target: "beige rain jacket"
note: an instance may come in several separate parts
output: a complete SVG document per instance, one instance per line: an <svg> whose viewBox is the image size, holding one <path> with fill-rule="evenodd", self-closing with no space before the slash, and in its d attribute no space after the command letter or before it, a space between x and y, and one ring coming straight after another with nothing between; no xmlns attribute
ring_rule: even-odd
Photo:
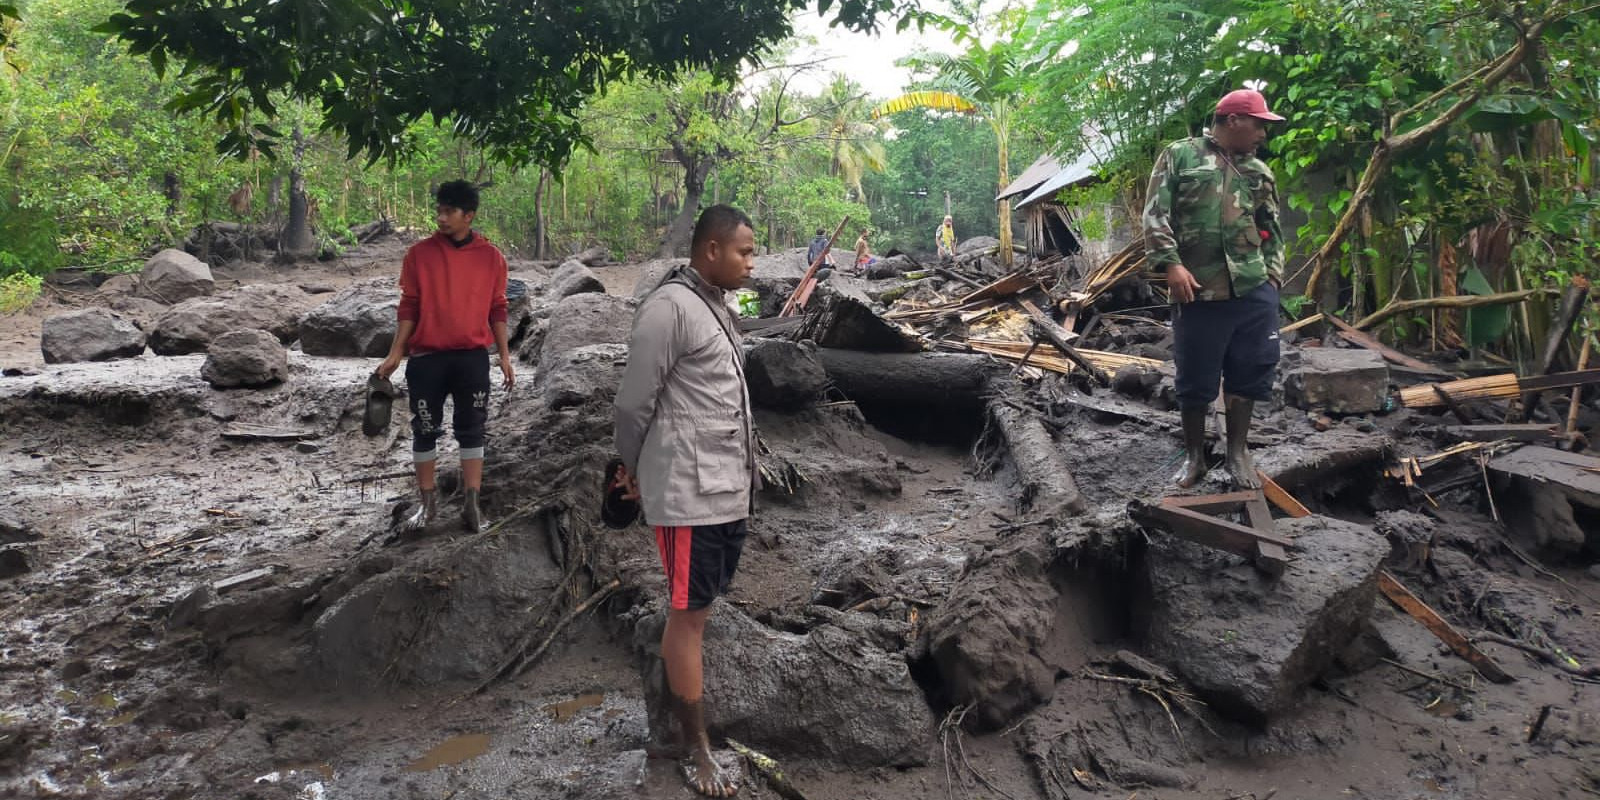
<svg viewBox="0 0 1600 800"><path fill-rule="evenodd" d="M686 526L719 524L748 518L756 479L753 425L736 323L724 302L723 291L709 284L687 265L672 270L638 308L630 335L628 360L615 403L615 443L626 466L638 481L646 521L656 526Z"/></svg>

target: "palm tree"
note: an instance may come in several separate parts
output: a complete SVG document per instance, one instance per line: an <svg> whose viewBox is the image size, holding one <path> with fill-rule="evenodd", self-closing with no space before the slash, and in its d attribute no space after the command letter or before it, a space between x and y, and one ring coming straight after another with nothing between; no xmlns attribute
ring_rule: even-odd
<svg viewBox="0 0 1600 800"><path fill-rule="evenodd" d="M974 38L968 38L966 52L956 56L929 52L911 60L914 66L932 69L935 77L925 83L925 89L904 94L883 103L873 109L873 118L918 108L981 115L995 133L998 153L998 172L997 195L1009 182L1009 145L1015 108L1009 89L1018 72L1018 62L1002 42L986 47ZM1008 199L997 202L1001 259L1008 267L1012 262L1010 212L1010 203Z"/></svg>
<svg viewBox="0 0 1600 800"><path fill-rule="evenodd" d="M860 180L866 171L882 172L886 167L887 157L882 138L882 125L875 116L870 116L865 105L866 95L859 85L837 73L822 98L826 114L823 134L830 151L830 174L841 178L860 203L867 200Z"/></svg>

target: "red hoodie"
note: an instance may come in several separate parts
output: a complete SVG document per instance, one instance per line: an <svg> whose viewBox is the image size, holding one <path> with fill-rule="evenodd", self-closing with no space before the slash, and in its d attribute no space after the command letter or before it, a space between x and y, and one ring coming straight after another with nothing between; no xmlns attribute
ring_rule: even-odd
<svg viewBox="0 0 1600 800"><path fill-rule="evenodd" d="M439 351L494 349L496 345L490 324L507 320L507 263L502 253L474 230L472 241L458 248L445 235L438 233L412 246L405 255L400 281L402 294L397 315L399 321L415 320L416 328L408 343L408 354L417 355Z"/></svg>

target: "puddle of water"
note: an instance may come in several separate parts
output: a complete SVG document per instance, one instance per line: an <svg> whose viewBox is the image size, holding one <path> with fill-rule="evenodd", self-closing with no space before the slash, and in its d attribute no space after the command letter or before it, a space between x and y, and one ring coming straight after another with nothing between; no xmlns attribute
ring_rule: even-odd
<svg viewBox="0 0 1600 800"><path fill-rule="evenodd" d="M426 772L445 766L456 765L480 756L487 752L491 737L485 734L466 734L449 739L435 747L404 768L405 772Z"/></svg>
<svg viewBox="0 0 1600 800"><path fill-rule="evenodd" d="M569 700L544 706L541 710L552 715L556 722L568 722L581 710L601 706L605 697L604 693L592 693L582 695Z"/></svg>

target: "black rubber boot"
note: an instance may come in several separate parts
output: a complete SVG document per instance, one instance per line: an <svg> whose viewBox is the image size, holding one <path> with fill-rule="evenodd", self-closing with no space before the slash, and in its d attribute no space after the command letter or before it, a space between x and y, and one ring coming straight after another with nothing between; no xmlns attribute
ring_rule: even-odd
<svg viewBox="0 0 1600 800"><path fill-rule="evenodd" d="M1175 477L1177 485L1182 488L1191 488L1203 479L1207 471L1206 421L1210 411L1206 405L1183 409L1181 413L1185 451L1185 461Z"/></svg>
<svg viewBox="0 0 1600 800"><path fill-rule="evenodd" d="M1226 406L1226 450L1225 463L1237 486L1243 489L1256 489L1261 487L1249 452L1247 438L1251 423L1254 401L1240 397L1230 396L1225 398Z"/></svg>
<svg viewBox="0 0 1600 800"><path fill-rule="evenodd" d="M474 533L481 531L482 519L479 504L479 489L468 489L464 490L464 497L461 515L462 526L466 531Z"/></svg>

